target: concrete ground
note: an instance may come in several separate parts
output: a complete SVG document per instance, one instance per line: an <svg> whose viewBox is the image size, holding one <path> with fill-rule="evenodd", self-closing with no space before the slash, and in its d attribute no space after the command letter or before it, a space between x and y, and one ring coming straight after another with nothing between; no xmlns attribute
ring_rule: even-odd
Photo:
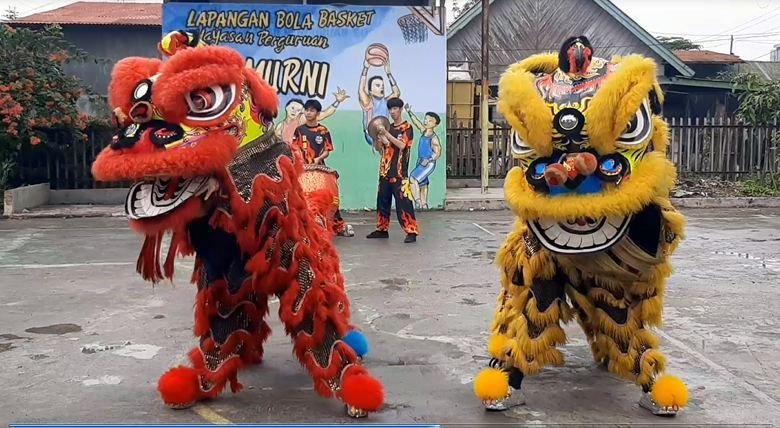
<svg viewBox="0 0 780 428"><path fill-rule="evenodd" d="M486 362L486 335L498 287L498 273L491 260L513 220L508 212L421 213L422 236L416 245L405 245L395 222L389 241L368 241L362 237L372 229L369 217L350 217L359 236L337 239L356 323L367 332L372 348L366 364L386 385L387 407L366 422L378 423L545 424L588 423L767 424L780 421L780 257L780 210L689 211L688 237L674 257L676 271L667 287L664 328L660 333L671 371L689 382L691 406L675 420L654 418L636 405L639 389L595 367L586 341L576 325L570 325L565 367L549 369L524 383L528 405L503 413L485 413L472 394L470 381ZM189 259L177 263L178 282L150 287L135 274L135 261L141 242L121 218L0 220L0 380L4 393L0 403L0 423L346 423L339 403L314 396L309 379L291 356L291 346L275 316L271 316L275 332L267 346L265 364L242 373L245 391L181 411L168 410L159 402L155 388L158 375L181 360L194 341L190 334L194 289L185 282L191 270Z"/></svg>

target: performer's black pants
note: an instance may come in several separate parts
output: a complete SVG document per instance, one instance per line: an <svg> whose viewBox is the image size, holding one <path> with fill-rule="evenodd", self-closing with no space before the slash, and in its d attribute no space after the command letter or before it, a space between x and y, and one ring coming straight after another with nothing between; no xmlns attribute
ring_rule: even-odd
<svg viewBox="0 0 780 428"><path fill-rule="evenodd" d="M419 234L419 231L415 216L413 203L408 178L380 178L377 197L377 230L382 231L389 231L391 208L393 199L395 199L397 217L400 224L404 231L408 234Z"/></svg>

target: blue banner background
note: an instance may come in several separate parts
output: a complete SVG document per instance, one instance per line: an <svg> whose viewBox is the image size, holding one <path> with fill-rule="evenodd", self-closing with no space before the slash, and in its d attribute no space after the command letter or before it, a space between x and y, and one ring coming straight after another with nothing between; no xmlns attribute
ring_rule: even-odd
<svg viewBox="0 0 780 428"><path fill-rule="evenodd" d="M437 113L441 120L435 130L440 146L440 158L428 170L428 197L424 204L433 209L443 207L446 185L446 38L427 29L424 40L406 40L398 18L411 16L410 7L315 6L292 5L177 3L168 3L163 5L163 32L183 29L198 30L209 36L209 42L234 48L254 63L261 59L283 61L292 58L329 63L324 96L317 98L326 109L334 102L337 89L344 90L349 97L340 104L333 115L321 121L330 129L335 149L326 162L340 173L341 209L358 210L376 207L376 197L379 155L373 152L363 133L364 112L360 105L358 89L367 47L374 43L381 43L388 48L390 70L400 90L400 98L410 105L415 116L423 122L427 111ZM267 13L270 25L266 28L218 27L213 21L210 25L200 26L197 17L204 17L201 24L219 13L231 12L260 15ZM327 38L327 48L298 46L285 48L280 52L269 46L258 46L258 32L266 31L273 36L319 36ZM328 13L347 13L362 17L363 27L321 28L318 24L321 11ZM415 170L418 157L431 155L430 145L420 149L421 130L415 127L409 170L410 175ZM277 19L280 13L286 17L295 16L299 26L309 14L312 19L311 30L278 28ZM230 34L255 35L253 44L232 43L214 43L215 31ZM275 121L278 127L287 116L286 105L291 98L308 99L308 94L285 93L281 87L279 115ZM386 97L392 91L383 66L369 68L367 77L378 76L384 79ZM279 80L266 79L279 90ZM423 177L426 168L418 167L418 176ZM404 111L403 118L412 122L410 116ZM370 14L370 24L366 18Z"/></svg>

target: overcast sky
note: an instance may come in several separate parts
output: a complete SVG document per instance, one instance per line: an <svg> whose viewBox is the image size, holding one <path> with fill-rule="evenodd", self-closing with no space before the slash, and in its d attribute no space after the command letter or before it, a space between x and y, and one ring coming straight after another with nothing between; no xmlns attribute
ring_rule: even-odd
<svg viewBox="0 0 780 428"><path fill-rule="evenodd" d="M780 0L611 0L620 8L653 35L672 36L676 35L686 37L702 45L706 49L729 53L729 36L734 35L734 53L746 60L768 60L770 51L775 44L780 44ZM72 2L68 0L0 0L0 11L13 6L23 15L39 12L62 6ZM456 0L446 0L451 5ZM144 0L141 2L154 2L154 0Z"/></svg>

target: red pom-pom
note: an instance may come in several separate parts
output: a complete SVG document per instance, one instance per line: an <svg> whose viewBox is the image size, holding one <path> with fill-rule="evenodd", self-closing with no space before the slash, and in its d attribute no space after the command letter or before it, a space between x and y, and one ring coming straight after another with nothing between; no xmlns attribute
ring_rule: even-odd
<svg viewBox="0 0 780 428"><path fill-rule="evenodd" d="M180 366L171 369L160 377L158 384L158 389L164 402L168 405L173 406L187 406L193 404L201 397L200 381L196 371L188 367Z"/></svg>
<svg viewBox="0 0 780 428"><path fill-rule="evenodd" d="M342 381L341 390L341 398L345 403L365 411L372 412L378 411L384 403L384 393L382 384L376 379L367 374L353 374L355 375L346 374Z"/></svg>
<svg viewBox="0 0 780 428"><path fill-rule="evenodd" d="M547 182L549 186L556 186L561 185L566 182L568 178L568 174L564 166L561 164L554 163L546 166L544 173L544 177Z"/></svg>

